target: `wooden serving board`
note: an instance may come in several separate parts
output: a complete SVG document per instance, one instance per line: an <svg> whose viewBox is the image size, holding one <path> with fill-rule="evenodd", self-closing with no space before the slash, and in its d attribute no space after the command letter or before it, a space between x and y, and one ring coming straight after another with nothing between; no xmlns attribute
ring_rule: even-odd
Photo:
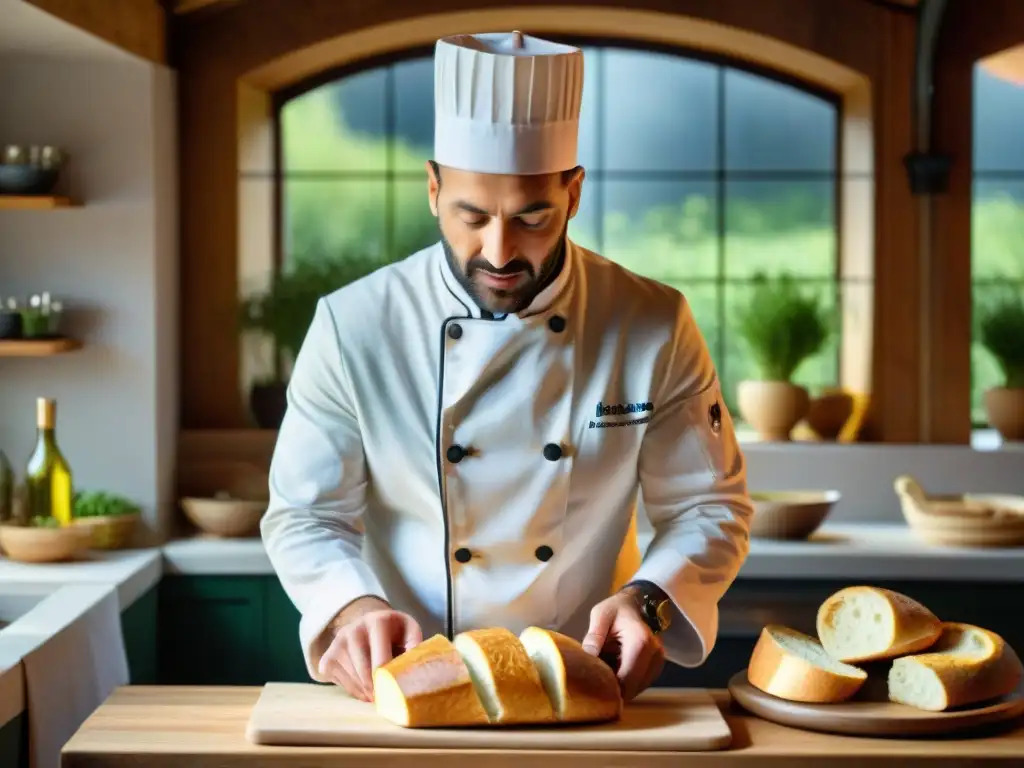
<svg viewBox="0 0 1024 768"><path fill-rule="evenodd" d="M735 702L754 715L779 724L819 732L872 737L944 737L1003 722L1024 715L1024 695L1020 690L1004 698L975 707L939 712L926 711L887 701L884 681L869 681L862 692L847 702L831 704L810 704L785 700L766 693L750 684L745 669L732 677L728 685L729 692Z"/></svg>
<svg viewBox="0 0 1024 768"><path fill-rule="evenodd" d="M618 722L589 725L530 727L485 727L445 729L415 729L398 727L377 714L374 705L351 698L338 686L295 683L266 683L247 723L247 740L259 745L458 749L686 752L723 749L729 746L733 735L710 694L705 689L650 689L625 707L623 716Z"/></svg>

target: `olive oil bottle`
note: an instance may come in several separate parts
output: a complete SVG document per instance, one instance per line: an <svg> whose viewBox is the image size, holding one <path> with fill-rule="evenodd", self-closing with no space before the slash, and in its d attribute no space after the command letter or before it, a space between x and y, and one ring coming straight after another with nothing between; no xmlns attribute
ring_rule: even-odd
<svg viewBox="0 0 1024 768"><path fill-rule="evenodd" d="M26 467L25 488L26 515L29 525L52 524L54 520L60 525L67 525L71 521L73 498L71 470L57 443L55 430L56 412L56 401L40 397L37 401L37 438L35 447Z"/></svg>

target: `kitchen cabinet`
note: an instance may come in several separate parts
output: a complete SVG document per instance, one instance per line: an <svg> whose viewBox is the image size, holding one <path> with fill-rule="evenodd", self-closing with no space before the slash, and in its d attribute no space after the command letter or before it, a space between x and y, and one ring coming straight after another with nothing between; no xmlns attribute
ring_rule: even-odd
<svg viewBox="0 0 1024 768"><path fill-rule="evenodd" d="M7 768L29 768L28 753L28 720L26 714L22 712L10 721L0 726L0 766Z"/></svg>
<svg viewBox="0 0 1024 768"><path fill-rule="evenodd" d="M159 682L165 684L218 685L260 685L269 681L308 681L298 641L299 615L288 599L275 576L204 576L170 575L161 580L159 606Z"/></svg>
<svg viewBox="0 0 1024 768"><path fill-rule="evenodd" d="M274 575L259 576L165 576L160 588L160 683L190 685L261 685L267 681L304 682L309 680L298 643L299 616ZM739 579L721 603L720 633L710 657L700 668L688 669L669 664L656 685L665 686L725 687L730 677L746 665L762 626L776 621L813 634L816 609L826 597L849 582ZM1024 614L1014 610L1024 588L1013 584L946 582L871 582L876 585L901 591L921 601L943 619L973 622L1002 634L1013 647L1024 650Z"/></svg>

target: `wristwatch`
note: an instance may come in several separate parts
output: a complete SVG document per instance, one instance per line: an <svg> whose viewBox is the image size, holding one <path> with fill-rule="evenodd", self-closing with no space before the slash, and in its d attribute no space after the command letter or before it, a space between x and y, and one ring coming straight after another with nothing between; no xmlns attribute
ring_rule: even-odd
<svg viewBox="0 0 1024 768"><path fill-rule="evenodd" d="M671 624L671 617L672 601L661 588L649 581L635 581L627 584L623 589L629 593L636 601L641 617L654 634L659 634L668 629Z"/></svg>

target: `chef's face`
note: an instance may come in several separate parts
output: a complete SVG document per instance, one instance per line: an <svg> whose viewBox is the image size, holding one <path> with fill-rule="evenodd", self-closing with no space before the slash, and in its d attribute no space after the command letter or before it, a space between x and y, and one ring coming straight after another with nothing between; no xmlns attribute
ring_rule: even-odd
<svg viewBox="0 0 1024 768"><path fill-rule="evenodd" d="M559 264L569 221L578 211L584 169L579 168L563 173L529 176L472 173L427 163L430 208L437 218L449 260L459 279L482 308L497 313L516 313L527 307Z"/></svg>

